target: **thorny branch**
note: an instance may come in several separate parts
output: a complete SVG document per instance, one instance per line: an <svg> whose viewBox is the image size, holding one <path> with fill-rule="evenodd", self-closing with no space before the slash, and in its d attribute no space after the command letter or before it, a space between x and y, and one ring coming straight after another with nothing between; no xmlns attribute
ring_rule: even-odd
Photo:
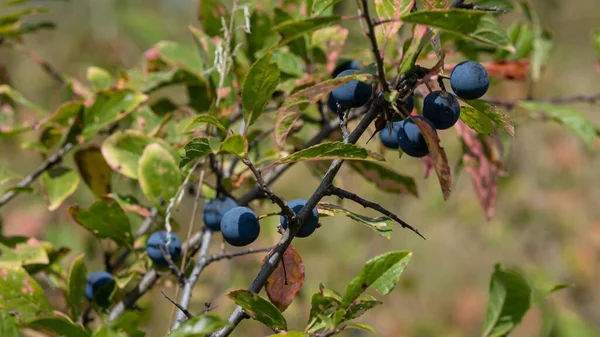
<svg viewBox="0 0 600 337"><path fill-rule="evenodd" d="M16 196L20 191L22 189L27 187L33 182L42 174L46 171L50 169L61 162L64 155L68 152L74 147L74 143L66 143L58 152L46 160L39 168L23 179L13 188L0 197L0 208L3 206Z"/></svg>
<svg viewBox="0 0 600 337"><path fill-rule="evenodd" d="M326 195L334 195L339 197L343 199L349 199L361 205L366 208L370 208L377 211L399 223L403 228L407 228L411 230L424 239L426 238L416 229L380 205L362 198L356 194L334 186L330 186L326 191Z"/></svg>

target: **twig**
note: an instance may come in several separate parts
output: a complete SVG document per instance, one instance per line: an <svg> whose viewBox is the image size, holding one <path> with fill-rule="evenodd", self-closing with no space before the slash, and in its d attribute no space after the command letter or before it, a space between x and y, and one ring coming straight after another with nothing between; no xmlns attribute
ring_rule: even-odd
<svg viewBox="0 0 600 337"><path fill-rule="evenodd" d="M73 143L66 143L58 152L45 161L39 168L29 175L23 179L12 189L0 197L0 208L3 206L16 196L22 188L24 188L28 186L40 176L41 174L50 169L62 161L63 156L68 152L74 147Z"/></svg>
<svg viewBox="0 0 600 337"><path fill-rule="evenodd" d="M67 80L63 77L58 70L42 57L33 51L21 44L8 41L8 45L14 49L18 51L22 52L26 54L42 67L43 70L51 77L61 86L65 85Z"/></svg>
<svg viewBox="0 0 600 337"><path fill-rule="evenodd" d="M180 310L188 319L194 317L194 315L190 313L187 309L184 308L180 305L174 301L170 298L161 290L161 292L166 299L168 300Z"/></svg>
<svg viewBox="0 0 600 337"><path fill-rule="evenodd" d="M198 259L190 275L185 281L182 293L180 297L180 305L186 310L189 306L193 288L199 278L200 274L207 264L208 258L208 250L210 245L212 234L211 230L205 228L203 232L201 246ZM179 311L177 314L172 326L171 330L175 330L184 322L186 318L183 312Z"/></svg>
<svg viewBox="0 0 600 337"><path fill-rule="evenodd" d="M379 80L381 84L382 88L385 92L389 92L390 90L388 83L385 77L384 67L383 60L380 53L377 42L375 34L374 25L371 17L369 13L368 4L367 0L361 0L362 4L363 15L365 19L368 29L367 34L371 42L373 52L376 60L378 71Z"/></svg>
<svg viewBox="0 0 600 337"><path fill-rule="evenodd" d="M269 277L274 271L286 250L289 246L300 226L308 214L316 205L320 199L324 196L327 189L331 184L334 178L342 165L343 161L338 159L333 161L320 184L302 209L294 219L290 220L290 224L288 230L284 231L281 238L273 250L268 254L262 267L257 276L249 288L250 291L257 293L261 290ZM380 99L376 99L369 109L367 113L347 139L346 143L355 143L379 114L379 105L383 103ZM229 317L229 325L210 335L213 337L221 337L228 336L235 328L246 316L242 308L238 306Z"/></svg>
<svg viewBox="0 0 600 337"><path fill-rule="evenodd" d="M159 244L159 248L163 257L164 257L168 264L168 266L171 271L177 278L181 287L185 286L185 276L173 260L168 248L166 248L161 244Z"/></svg>
<svg viewBox="0 0 600 337"><path fill-rule="evenodd" d="M137 300L144 294L149 291L159 278L159 274L154 269L147 272L144 276L141 281L135 289L126 295L126 297L115 305L110 312L108 318L109 321L113 321L119 317L128 309L132 308ZM201 234L199 233L191 237L184 245L184 249L190 250L192 254L197 250L201 240Z"/></svg>
<svg viewBox="0 0 600 337"><path fill-rule="evenodd" d="M340 188L333 186L329 186L326 195L334 195L339 197L343 199L349 199L361 205L366 208L370 208L379 212L387 216L400 224L403 228L407 228L411 230L424 239L426 238L417 230L391 212L384 208L380 205L376 203L367 200L355 194Z"/></svg>
<svg viewBox="0 0 600 337"><path fill-rule="evenodd" d="M209 265L208 264L225 259L231 259L235 257L241 256L258 253L271 251L274 247L267 247L263 248L259 248L257 249L251 248L244 250L235 252L227 253L222 253L216 254L209 256L206 264Z"/></svg>
<svg viewBox="0 0 600 337"><path fill-rule="evenodd" d="M285 203L285 201L278 196L270 189L259 171L251 161L247 155L242 161L254 174L259 188L264 192L271 201L279 206L281 210L282 215L287 217L291 219L296 217L296 215L292 209Z"/></svg>

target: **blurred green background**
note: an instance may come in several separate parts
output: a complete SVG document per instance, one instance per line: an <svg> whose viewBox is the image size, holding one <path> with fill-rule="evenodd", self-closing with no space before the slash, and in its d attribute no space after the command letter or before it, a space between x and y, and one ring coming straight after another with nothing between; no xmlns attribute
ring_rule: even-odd
<svg viewBox="0 0 600 337"><path fill-rule="evenodd" d="M427 238L426 242L410 232L397 228L390 241L376 235L368 228L341 217L323 219L318 235L294 243L304 259L307 277L302 292L285 314L291 328L302 329L308 317L310 295L318 289L319 282L340 293L369 258L390 250L411 250L414 254L400 285L390 296L382 298L384 305L369 312L359 321L375 326L379 336L479 336L483 325L489 280L494 263L521 268L531 278L543 284L557 282L572 283L576 286L553 294L549 301L561 308L559 317L563 331L555 336L598 336L600 331L600 155L590 151L574 136L562 127L549 123L519 120L520 126L509 150L508 176L501 178L495 219L487 222L472 188L468 172L454 172L453 194L448 202L443 201L435 175L424 180L422 162L407 157L399 160L395 153L386 153L389 165L417 178L420 198L402 197L379 192L362 179L343 169L338 182L343 186L383 205L420 230ZM147 49L160 40L167 39L194 45L187 25L198 26L195 1L175 0L80 0L67 2L48 3L54 14L44 15L58 23L57 29L28 36L25 43L63 73L83 80L88 66L97 65L113 72L135 66ZM530 2L554 35L555 47L541 81L535 88L535 98L542 98L598 92L600 77L594 70L595 52L591 41L592 31L600 27L600 13L597 0L539 1ZM81 252L88 252L89 270L103 269L101 251L97 242L69 218L65 206L50 214L41 195L24 195L2 209L5 235L24 234L68 246L74 249L64 265ZM247 286L259 269L262 254L211 265L202 276L193 298L192 313L201 311L205 302L210 301L218 314L228 315L234 305L222 295L229 290ZM0 49L0 54L11 76L13 86L34 102L51 110L61 102L55 83L28 57L8 49ZM174 295L175 284L166 281L139 302L146 311L144 327L149 337L165 336L173 307L161 296L159 289ZM287 199L306 198L319 183L305 165L300 163L274 185L274 190ZM39 155L20 148L17 140L3 140L0 144L0 163L20 173L31 172L41 161ZM538 336L544 317L539 307L533 307L513 336ZM507 82L490 90L489 97L523 98L527 87L523 83ZM348 52L369 52L369 45L355 22L346 22L353 33ZM264 336L270 332L258 323L245 320L232 336ZM453 131L441 133L451 164L459 160L459 143ZM268 218L256 248L277 242L276 219ZM93 196L82 183L77 192L66 204L90 204ZM578 108L600 126L598 107L582 104ZM185 200L178 218L188 218L192 203ZM337 6L336 10L352 15L353 7ZM346 202L345 207L373 215ZM507 27L512 19L508 16L499 20ZM373 141L369 146L379 151L379 145ZM218 250L220 242L216 241L212 250Z"/></svg>

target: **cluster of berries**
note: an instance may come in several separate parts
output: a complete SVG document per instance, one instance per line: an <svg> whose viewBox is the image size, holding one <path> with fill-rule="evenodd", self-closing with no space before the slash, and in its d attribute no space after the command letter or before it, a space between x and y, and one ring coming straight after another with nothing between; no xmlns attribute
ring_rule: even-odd
<svg viewBox="0 0 600 337"><path fill-rule="evenodd" d="M413 119L417 118L426 122L435 130L444 130L453 127L460 118L460 105L456 96L466 100L478 99L486 93L491 83L487 71L480 63L473 61L463 61L455 66L450 76L450 83L454 94L441 90L431 92L424 98L422 115L414 115L409 118L403 118L400 114L392 112L392 126L391 131L387 128L380 131L380 139L383 145L392 149L400 149L409 156L416 157L426 156L429 152L427 145L421 131ZM363 106L370 100L373 89L371 85L357 80L352 80L333 90L328 99L328 107L343 118L343 114L346 110ZM352 75L360 69L360 65L355 61L349 61L338 66L332 75L336 78ZM408 116L414 108L414 96L410 95L406 100L397 100L396 109Z"/></svg>

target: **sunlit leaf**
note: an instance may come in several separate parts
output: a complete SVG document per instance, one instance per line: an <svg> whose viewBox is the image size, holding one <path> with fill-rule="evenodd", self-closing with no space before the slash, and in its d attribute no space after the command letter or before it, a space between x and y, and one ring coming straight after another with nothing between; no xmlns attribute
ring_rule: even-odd
<svg viewBox="0 0 600 337"><path fill-rule="evenodd" d="M294 247L290 245L283 255L282 260L266 282L265 287L269 300L282 312L286 310L300 291L304 282L305 276L305 271L303 262L301 257Z"/></svg>
<svg viewBox="0 0 600 337"><path fill-rule="evenodd" d="M222 328L229 325L229 323L218 316L209 314L204 314L193 317L187 320L177 329L172 332L167 336L172 337L192 337L203 336L211 333L217 331Z"/></svg>
<svg viewBox="0 0 600 337"><path fill-rule="evenodd" d="M39 285L21 266L9 264L0 263L0 295L0 308L9 312L13 311L19 313L19 318L21 321L28 322L44 314L49 314L52 310L42 289Z"/></svg>
<svg viewBox="0 0 600 337"><path fill-rule="evenodd" d="M181 173L175 159L169 153L166 149L157 143L154 143L147 146L139 160L138 171L138 178L141 190L148 199L158 210L165 210L169 202L170 198L174 196L182 180Z"/></svg>
<svg viewBox="0 0 600 337"><path fill-rule="evenodd" d="M252 65L245 77L242 88L242 102L244 119L247 127L253 124L260 116L264 111L265 107L269 101L279 82L280 73L276 64L270 62L271 58L271 54L267 53Z"/></svg>
<svg viewBox="0 0 600 337"><path fill-rule="evenodd" d="M75 221L95 235L101 238L109 238L118 243L131 247L133 239L129 220L125 212L121 209L116 201L108 197L103 197L91 205L89 209L84 209L78 206L73 206L69 207L68 212Z"/></svg>
<svg viewBox="0 0 600 337"><path fill-rule="evenodd" d="M229 292L227 296L238 305L243 308L246 313L252 318L268 326L269 327L283 330L287 330L287 324L285 319L279 310L270 302L259 295L247 290L242 289Z"/></svg>
<svg viewBox="0 0 600 337"><path fill-rule="evenodd" d="M366 216L361 215L334 204L324 202L320 202L318 205L319 210L323 210L329 212L346 216L353 220L363 224L374 230L377 234L390 240L393 229L393 222L394 222L391 218L383 216L374 218Z"/></svg>
<svg viewBox="0 0 600 337"><path fill-rule="evenodd" d="M59 167L54 167L46 171L41 175L40 180L44 193L49 203L48 209L51 211L58 209L63 202L76 190L80 180L79 175L73 170L69 168L58 166Z"/></svg>

